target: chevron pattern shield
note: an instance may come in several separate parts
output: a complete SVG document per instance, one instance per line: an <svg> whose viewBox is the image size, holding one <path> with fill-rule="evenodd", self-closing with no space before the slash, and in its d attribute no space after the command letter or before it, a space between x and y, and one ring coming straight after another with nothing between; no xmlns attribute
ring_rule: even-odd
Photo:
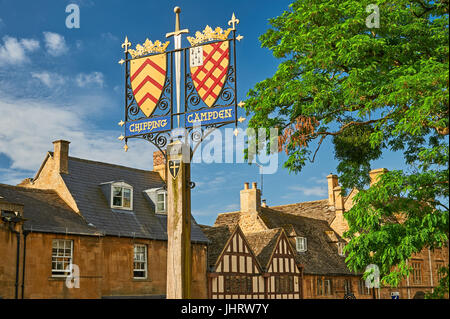
<svg viewBox="0 0 450 319"><path fill-rule="evenodd" d="M191 63L190 70L193 83L201 99L210 107L212 107L218 98L225 82L229 64L229 42L227 41L206 44L199 47L198 52L204 56L199 58L191 56L191 60L200 61L201 65L197 65L200 63Z"/></svg>
<svg viewBox="0 0 450 319"><path fill-rule="evenodd" d="M136 101L143 113L148 117L152 114L161 96L166 79L167 59L166 54L159 54L151 56L132 60L130 66L130 74L131 86Z"/></svg>

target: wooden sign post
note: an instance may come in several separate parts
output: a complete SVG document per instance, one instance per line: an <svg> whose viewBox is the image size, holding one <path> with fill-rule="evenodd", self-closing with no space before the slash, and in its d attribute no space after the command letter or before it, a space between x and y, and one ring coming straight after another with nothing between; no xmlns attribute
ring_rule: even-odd
<svg viewBox="0 0 450 319"><path fill-rule="evenodd" d="M168 145L167 152L168 156L167 167L168 172L167 177L168 205L167 231L168 235L167 268L167 299L189 299L191 296L191 281L192 273L191 262L191 213L190 209L191 205L190 190L190 147L180 141L174 141Z"/></svg>
<svg viewBox="0 0 450 319"><path fill-rule="evenodd" d="M244 37L236 34L236 25L240 23L233 13L227 29L206 27L202 32L195 32L195 36L187 37L191 47L182 47L182 34L189 33L188 29L180 29L180 7L175 7L175 30L166 34L166 38L173 40L174 50L167 50L170 40L164 43L158 40L153 42L148 39L142 44L137 44L134 50L127 36L122 45L124 56L118 63L125 66L125 119L117 123L125 130L117 139L125 141L124 150L128 150L128 139L141 138L150 142L166 155L166 180L168 196L167 207L168 216L167 223L168 248L167 255L167 298L172 299L191 298L192 259L191 246L191 203L190 192L192 183L190 179L190 159L201 142L214 130L229 124L235 124L234 135L238 134L237 124L246 120L242 117L237 118L238 108L246 104L237 100L236 43ZM172 141L172 130L178 128L188 129L184 141ZM186 143L190 136L192 148ZM200 130L192 131L198 126Z"/></svg>

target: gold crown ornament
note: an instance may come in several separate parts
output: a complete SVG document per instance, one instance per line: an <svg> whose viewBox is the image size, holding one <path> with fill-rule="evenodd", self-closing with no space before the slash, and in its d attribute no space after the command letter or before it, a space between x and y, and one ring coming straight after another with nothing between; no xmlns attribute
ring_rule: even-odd
<svg viewBox="0 0 450 319"><path fill-rule="evenodd" d="M136 50L130 49L128 51L132 57L133 58L139 57L152 53L164 53L170 41L163 43L158 40L154 42L154 43L147 38L143 45L140 44L136 45Z"/></svg>
<svg viewBox="0 0 450 319"><path fill-rule="evenodd" d="M234 28L229 28L226 30L222 30L222 28L218 27L214 30L210 27L207 25L203 32L198 31L195 33L195 37L187 37L187 40L190 42L191 46L194 46L205 42L217 40L225 40L227 39L229 34L233 29Z"/></svg>

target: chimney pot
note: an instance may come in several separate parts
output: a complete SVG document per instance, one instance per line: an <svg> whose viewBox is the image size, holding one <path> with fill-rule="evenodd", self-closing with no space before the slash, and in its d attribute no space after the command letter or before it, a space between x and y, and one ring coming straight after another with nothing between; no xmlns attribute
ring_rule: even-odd
<svg viewBox="0 0 450 319"><path fill-rule="evenodd" d="M262 202L261 206L264 207L268 207L265 199L263 199Z"/></svg>
<svg viewBox="0 0 450 319"><path fill-rule="evenodd" d="M249 188L249 184L250 183L246 182L244 184L244 190L248 190Z"/></svg>
<svg viewBox="0 0 450 319"><path fill-rule="evenodd" d="M252 189L257 189L257 184L258 183L254 182L252 184Z"/></svg>

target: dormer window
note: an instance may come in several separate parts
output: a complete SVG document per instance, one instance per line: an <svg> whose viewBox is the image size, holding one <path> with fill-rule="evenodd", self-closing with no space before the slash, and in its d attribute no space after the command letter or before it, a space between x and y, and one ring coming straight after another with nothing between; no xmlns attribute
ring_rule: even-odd
<svg viewBox="0 0 450 319"><path fill-rule="evenodd" d="M156 211L156 213L166 213L167 209L167 192L165 191L161 191L157 192Z"/></svg>
<svg viewBox="0 0 450 319"><path fill-rule="evenodd" d="M119 183L114 183L111 188L111 193L112 191L111 198L111 207L113 208L126 209L131 210L133 206L133 188L129 185L125 183L121 182Z"/></svg>
<svg viewBox="0 0 450 319"><path fill-rule="evenodd" d="M345 245L346 244L342 242L338 242L340 243L337 243L338 247L338 254L343 257L345 257L344 249Z"/></svg>
<svg viewBox="0 0 450 319"><path fill-rule="evenodd" d="M155 188L144 190L143 192L145 196L145 197L152 206L154 210L155 213L160 214L167 214L167 191L162 187L157 187L159 188Z"/></svg>
<svg viewBox="0 0 450 319"><path fill-rule="evenodd" d="M306 252L307 250L307 238L305 237L296 237L296 250L299 252Z"/></svg>

